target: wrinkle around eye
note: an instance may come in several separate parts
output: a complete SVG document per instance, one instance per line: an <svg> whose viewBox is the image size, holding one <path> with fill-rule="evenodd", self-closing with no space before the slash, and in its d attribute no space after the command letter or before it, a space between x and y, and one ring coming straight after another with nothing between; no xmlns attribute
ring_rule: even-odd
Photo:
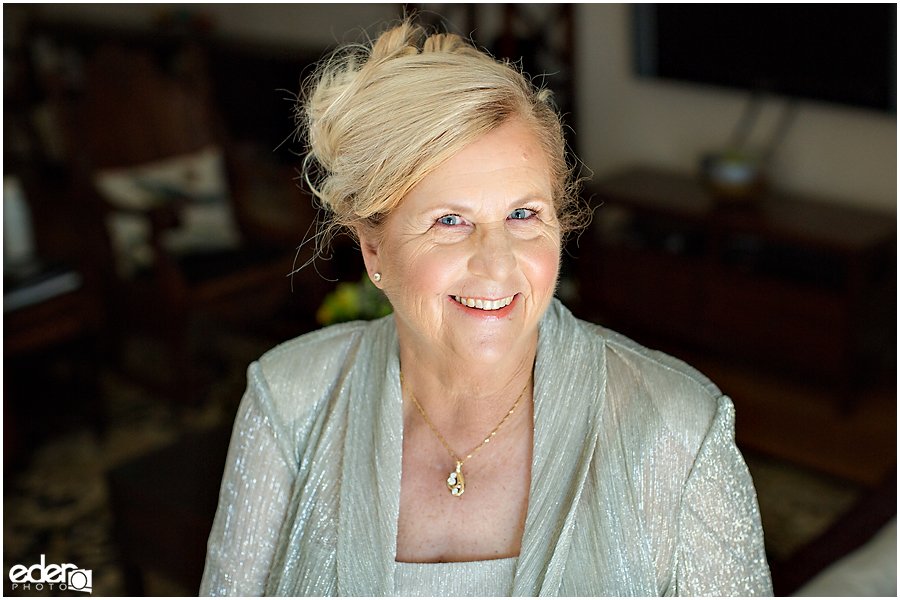
<svg viewBox="0 0 900 600"><path fill-rule="evenodd" d="M507 219L507 228L511 235L523 240L534 240L538 238L559 239L559 234L558 227L555 221L551 222L547 222L540 214L535 214L526 219Z"/></svg>
<svg viewBox="0 0 900 600"><path fill-rule="evenodd" d="M467 238L474 229L472 225L463 220L463 223L458 225L447 225L438 220L433 225L429 232L432 238L435 242L443 244L456 242Z"/></svg>

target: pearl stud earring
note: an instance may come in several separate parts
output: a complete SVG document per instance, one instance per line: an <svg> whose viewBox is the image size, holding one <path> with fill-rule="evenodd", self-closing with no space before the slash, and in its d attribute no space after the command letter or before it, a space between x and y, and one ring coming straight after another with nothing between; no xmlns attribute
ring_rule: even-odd
<svg viewBox="0 0 900 600"><path fill-rule="evenodd" d="M380 273L377 272L373 274L373 280L374 282L378 282L380 281L382 277Z"/></svg>

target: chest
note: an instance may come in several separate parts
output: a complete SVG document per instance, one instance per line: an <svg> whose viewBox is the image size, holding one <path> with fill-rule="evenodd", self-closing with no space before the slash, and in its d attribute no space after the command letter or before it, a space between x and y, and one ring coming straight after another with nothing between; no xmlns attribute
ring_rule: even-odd
<svg viewBox="0 0 900 600"><path fill-rule="evenodd" d="M519 556L527 513L531 476L533 428L523 426L506 440L476 454L464 463L461 469L465 478L465 492L459 496L452 495L446 483L449 475L455 471L455 462L440 444L433 444L427 436L414 434L404 436L397 546L397 560L403 562L452 562L489 560Z"/></svg>

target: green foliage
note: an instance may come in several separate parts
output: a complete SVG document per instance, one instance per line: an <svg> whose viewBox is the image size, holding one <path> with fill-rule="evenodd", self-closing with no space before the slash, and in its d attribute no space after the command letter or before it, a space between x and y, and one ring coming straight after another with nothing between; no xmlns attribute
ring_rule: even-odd
<svg viewBox="0 0 900 600"><path fill-rule="evenodd" d="M382 292L371 281L364 272L359 282L351 283L345 282L338 284L335 290L326 297L316 314L316 321L323 326L355 320L372 320L388 315L393 311L389 302Z"/></svg>

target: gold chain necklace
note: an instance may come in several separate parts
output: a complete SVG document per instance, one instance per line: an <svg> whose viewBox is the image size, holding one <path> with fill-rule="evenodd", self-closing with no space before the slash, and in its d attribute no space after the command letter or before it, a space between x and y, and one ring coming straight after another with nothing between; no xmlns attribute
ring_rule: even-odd
<svg viewBox="0 0 900 600"><path fill-rule="evenodd" d="M432 423L415 397L406 383L401 370L400 377L403 386L428 424L440 440L456 463L455 471L451 471L446 482L449 490L454 497L460 497L465 491L465 480L461 469L463 464L482 448L486 444L491 440L513 413L527 390L530 380L530 376L526 385L514 404L500 423L481 444L480 444L469 454L461 460L456 455Z"/></svg>

